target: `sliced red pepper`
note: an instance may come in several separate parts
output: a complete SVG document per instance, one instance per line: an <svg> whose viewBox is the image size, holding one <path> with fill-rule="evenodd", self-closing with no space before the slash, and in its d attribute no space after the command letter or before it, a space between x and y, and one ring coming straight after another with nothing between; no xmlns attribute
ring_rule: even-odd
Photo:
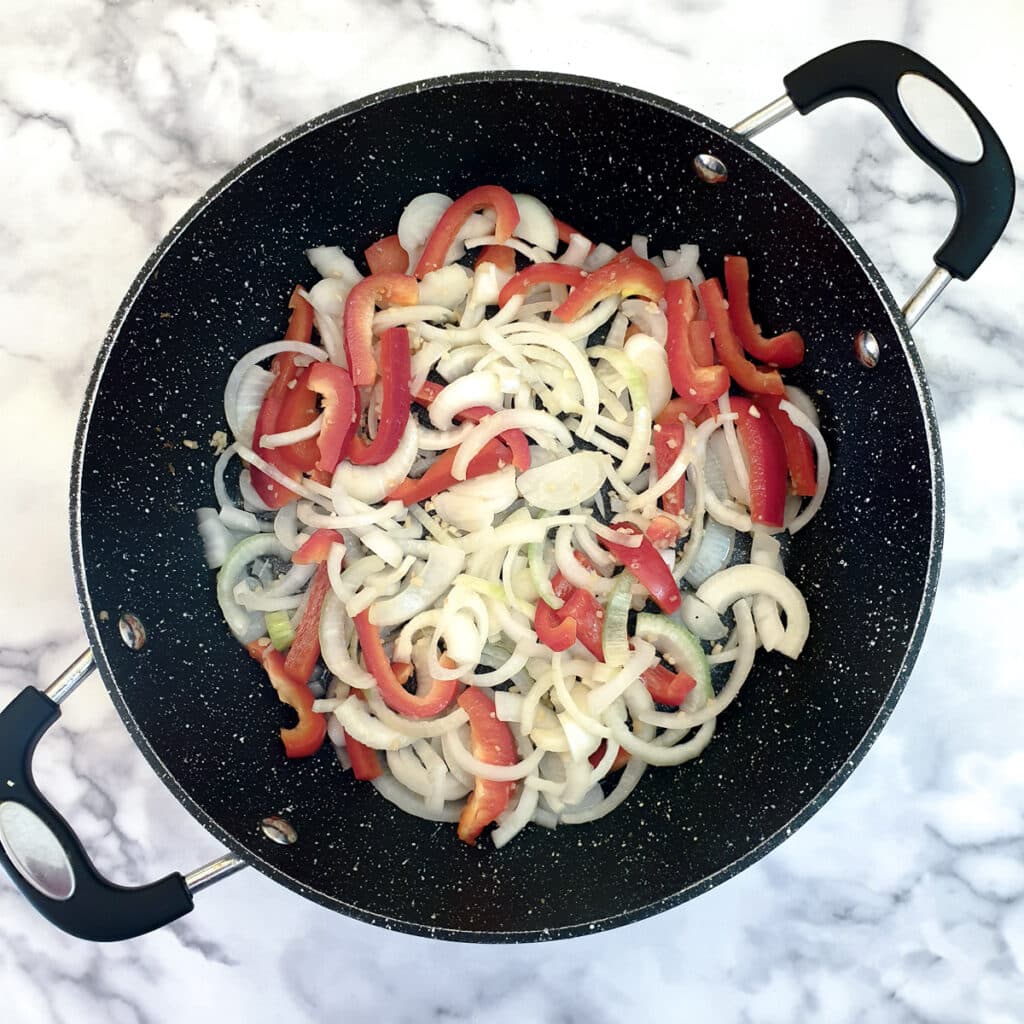
<svg viewBox="0 0 1024 1024"><path fill-rule="evenodd" d="M272 361L271 368L274 378L267 391L258 413L254 431L253 450L287 477L296 481L301 478L303 470L291 460L286 448L266 449L258 444L262 435L276 432L285 402L297 386L290 387L298 375L295 353L279 353ZM312 335L313 309L300 293L297 285L288 301L291 313L284 339L309 343ZM280 508L296 497L295 493L284 487L254 465L250 470L250 479L259 497L270 508Z"/></svg>
<svg viewBox="0 0 1024 1024"><path fill-rule="evenodd" d="M474 263L474 269L479 267L484 263L490 262L505 274L514 275L516 271L515 251L511 248L503 245L487 245L482 248Z"/></svg>
<svg viewBox="0 0 1024 1024"><path fill-rule="evenodd" d="M448 251L466 220L474 213L486 208L493 209L496 217L494 235L499 242L507 240L518 225L520 217L518 208L512 194L502 187L494 185L477 186L463 195L445 210L427 241L415 271L415 276L419 279L444 265Z"/></svg>
<svg viewBox="0 0 1024 1024"><path fill-rule="evenodd" d="M292 564L316 564L326 561L332 545L342 541L342 537L338 531L331 529L317 529L292 555Z"/></svg>
<svg viewBox="0 0 1024 1024"><path fill-rule="evenodd" d="M671 425L681 423L684 418L693 421L705 408L704 404L693 400L695 399L676 396L671 399L655 419L655 423L661 426Z"/></svg>
<svg viewBox="0 0 1024 1024"><path fill-rule="evenodd" d="M769 416L762 412L747 398L732 396L730 400L731 411L739 415L735 424L740 443L744 451L749 468L750 509L752 522L775 527L783 526L787 475L787 459L782 437Z"/></svg>
<svg viewBox="0 0 1024 1024"><path fill-rule="evenodd" d="M618 752L612 763L609 773L621 770L629 762L630 756L628 751L620 747ZM597 749L589 756L589 762L595 769L604 756L606 749L606 742L602 740Z"/></svg>
<svg viewBox="0 0 1024 1024"><path fill-rule="evenodd" d="M397 449L408 422L411 399L410 388L411 362L408 330L403 327L396 327L383 332L380 346L382 390L381 409L377 433L368 446L356 436L351 438L348 458L354 465L378 465L388 459Z"/></svg>
<svg viewBox="0 0 1024 1024"><path fill-rule="evenodd" d="M674 546L680 535L680 531L676 522L663 515L657 515L651 522L647 528L646 535L653 545L660 550Z"/></svg>
<svg viewBox="0 0 1024 1024"><path fill-rule="evenodd" d="M373 352L373 338L372 325L376 306L388 303L395 305L415 305L419 296L419 284L413 277L396 273L373 274L354 286L347 297L344 312L344 343L348 368L355 387L371 386L375 382L377 374L377 364Z"/></svg>
<svg viewBox="0 0 1024 1024"><path fill-rule="evenodd" d="M577 638L577 628L576 621L570 616L560 618L554 609L542 599L537 601L533 625L539 641L555 652L565 651L575 643Z"/></svg>
<svg viewBox="0 0 1024 1024"><path fill-rule="evenodd" d="M814 450L808 435L800 428L795 425L786 413L779 408L780 398L775 396L755 395L751 397L757 407L769 417L781 436L786 454L787 465L794 493L804 497L811 497L816 493L817 487Z"/></svg>
<svg viewBox="0 0 1024 1024"><path fill-rule="evenodd" d="M316 419L319 413L316 395L309 390L308 385L309 376L313 367L296 370L294 386L290 386L285 395L275 425L275 432L279 433L306 427ZM285 446L281 451L291 464L306 472L313 470L319 455L316 438L314 437Z"/></svg>
<svg viewBox="0 0 1024 1024"><path fill-rule="evenodd" d="M689 330L689 341L694 360L698 367L706 367L715 365L715 353L711 335L710 325L705 321L698 321L691 322Z"/></svg>
<svg viewBox="0 0 1024 1024"><path fill-rule="evenodd" d="M516 743L508 725L497 718L493 700L479 688L469 687L458 697L458 704L469 716L472 752L474 757L489 764L506 766L515 764L518 759ZM515 782L498 782L477 777L473 791L469 796L458 823L458 837L473 846L485 827L496 819L507 807L515 787Z"/></svg>
<svg viewBox="0 0 1024 1024"><path fill-rule="evenodd" d="M663 665L659 663L646 670L642 676L645 685L654 700L658 703L668 706L677 707L681 705L686 697L696 686L696 680L684 672L674 673Z"/></svg>
<svg viewBox="0 0 1024 1024"><path fill-rule="evenodd" d="M375 678L383 701L395 712L414 718L429 718L439 713L449 706L454 698L458 683L457 679L433 679L425 692L413 694L405 690L383 648L378 627L370 621L370 610L366 609L354 617L360 650L367 668Z"/></svg>
<svg viewBox="0 0 1024 1024"><path fill-rule="evenodd" d="M376 750L366 746L345 732L344 739L346 749L352 769L353 775L357 780L369 781L378 777L384 772Z"/></svg>
<svg viewBox="0 0 1024 1024"><path fill-rule="evenodd" d="M364 253L371 275L390 273L403 274L407 272L409 264L409 256L402 246L397 235L391 235L382 238L364 250Z"/></svg>
<svg viewBox="0 0 1024 1024"><path fill-rule="evenodd" d="M400 500L407 506L421 502L451 487L457 482L451 472L458 450L458 445L445 451L432 463L420 478L408 478L388 495L388 500ZM512 453L499 439L494 438L485 445L469 464L466 479L473 479L496 471L512 462Z"/></svg>
<svg viewBox="0 0 1024 1024"><path fill-rule="evenodd" d="M677 422L658 426L653 431L653 443L656 472L659 479L669 472L679 455L684 445L684 429L681 423ZM685 476L682 476L661 498L662 509L672 514L682 514L685 509Z"/></svg>
<svg viewBox="0 0 1024 1024"><path fill-rule="evenodd" d="M499 294L498 301L499 306L504 306L513 297L526 294L535 287L545 284L558 284L574 287L582 285L587 279L587 274L577 267L553 262L545 262L531 265L515 274L505 285Z"/></svg>
<svg viewBox="0 0 1024 1024"><path fill-rule="evenodd" d="M784 386L778 370L762 370L746 358L742 347L734 332L719 281L713 278L702 283L699 288L714 338L714 347L719 358L733 380L744 390L753 392L780 395L784 395Z"/></svg>
<svg viewBox="0 0 1024 1024"><path fill-rule="evenodd" d="M312 711L314 698L307 685L288 671L283 656L271 645L250 644L248 648L250 654L262 664L281 702L293 708L299 717L295 727L279 730L288 758L299 758L311 756L322 746L327 730L326 716Z"/></svg>
<svg viewBox="0 0 1024 1024"><path fill-rule="evenodd" d="M669 568L649 539L635 526L629 523L617 523L612 526L618 532L641 536L640 546L631 547L611 541L604 537L599 537L599 542L615 557L617 561L631 572L648 592L664 613L671 614L680 607L681 599L679 588Z"/></svg>
<svg viewBox="0 0 1024 1024"><path fill-rule="evenodd" d="M331 474L345 455L356 426L356 396L350 375L346 370L329 362L321 362L309 368L305 383L309 393L320 394L323 399L323 421L316 443L319 455L315 468Z"/></svg>
<svg viewBox="0 0 1024 1024"><path fill-rule="evenodd" d="M554 310L554 315L564 322L569 322L588 312L599 302L612 295L630 296L637 295L656 301L660 300L665 290L665 282L658 268L648 261L637 256L628 246L607 264L589 274L583 282L572 290L566 300Z"/></svg>
<svg viewBox="0 0 1024 1024"><path fill-rule="evenodd" d="M700 365L695 357L690 332L695 328L697 333L708 330L706 326L697 328L698 304L696 294L689 279L667 281L665 289L667 330L666 352L671 380L676 393L684 399L700 405L714 401L729 389L729 371L723 366Z"/></svg>
<svg viewBox="0 0 1024 1024"><path fill-rule="evenodd" d="M330 586L326 563L321 562L313 576L309 589L304 613L295 632L295 637L288 651L285 666L290 675L306 683L312 674L320 655L319 627L323 603Z"/></svg>
<svg viewBox="0 0 1024 1024"><path fill-rule="evenodd" d="M577 588L566 598L562 607L555 612L560 619L574 619L576 626L576 639L599 661L603 661L602 632L603 627L604 609L591 593L581 588Z"/></svg>
<svg viewBox="0 0 1024 1024"><path fill-rule="evenodd" d="M728 297L728 308L729 318L742 346L750 356L775 367L788 368L796 366L804 360L805 345L801 335L795 331L789 331L772 338L765 338L754 322L749 303L749 266L746 258L726 255L724 262L725 268L724 273Z"/></svg>

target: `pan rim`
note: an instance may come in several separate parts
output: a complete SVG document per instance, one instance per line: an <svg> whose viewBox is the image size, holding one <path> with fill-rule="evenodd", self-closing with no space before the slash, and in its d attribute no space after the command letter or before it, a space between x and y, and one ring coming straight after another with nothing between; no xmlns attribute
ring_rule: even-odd
<svg viewBox="0 0 1024 1024"><path fill-rule="evenodd" d="M382 90L327 111L293 128L252 153L203 193L161 240L136 275L112 319L92 369L83 400L73 449L69 501L70 535L75 586L87 637L104 686L136 746L167 788L202 827L241 859L278 883L323 906L366 923L427 938L472 942L515 943L571 938L638 922L701 895L760 860L806 823L830 799L861 762L895 709L920 651L934 601L939 576L944 529L945 496L938 425L922 361L900 308L876 266L843 222L809 186L757 145L706 115L661 96L610 81L554 72L505 70L472 72L426 79ZM508 931L470 930L431 926L367 910L327 895L253 853L211 817L164 765L127 704L107 659L86 578L81 517L81 484L91 415L107 363L124 324L153 272L195 219L238 180L269 157L313 131L377 105L412 94L446 88L483 85L496 81L555 84L617 94L689 120L753 157L806 201L855 258L888 312L910 369L923 415L931 476L931 541L922 597L903 659L874 719L841 766L793 817L744 854L686 888L638 907L591 921L566 926Z"/></svg>

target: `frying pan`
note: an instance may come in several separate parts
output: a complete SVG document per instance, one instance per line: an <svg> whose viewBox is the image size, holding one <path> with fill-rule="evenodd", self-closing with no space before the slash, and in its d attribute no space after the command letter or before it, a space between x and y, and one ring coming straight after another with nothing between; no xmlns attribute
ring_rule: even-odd
<svg viewBox="0 0 1024 1024"><path fill-rule="evenodd" d="M785 78L786 95L732 129L669 101L606 82L546 73L482 73L430 80L361 99L300 127L251 157L204 196L174 228L139 274L115 318L90 380L76 442L70 512L76 582L91 649L44 693L28 687L0 715L0 843L4 866L27 899L56 926L88 940L121 940L156 928L192 910L194 892L247 864L331 909L386 927L452 939L519 941L571 936L648 916L713 887L763 855L822 806L862 757L894 708L918 652L937 581L943 524L942 472L932 403L909 327L951 278L969 278L995 243L1010 214L1015 183L1007 154L986 119L947 77L917 54L888 42L856 42L817 57ZM394 228L398 210L424 190L454 194L491 180L540 197L588 236L622 245L634 230L650 234L655 247L698 240L707 272L720 273L725 253L745 254L760 271L752 303L769 331L798 326L808 341L808 357L791 379L815 395L836 469L821 514L791 542L790 573L809 597L813 632L799 663L764 655L698 765L647 773L638 792L612 815L583 829L530 830L502 851L459 844L451 830L407 816L340 770L329 748L308 761L288 762L279 749L280 703L223 625L194 529L194 509L210 502L210 456L180 445L222 428L222 388L230 367L247 350L279 334L285 301L295 281L313 282L302 252L311 245L334 242L355 253ZM209 865L138 888L122 888L99 876L73 832L35 787L30 766L35 743L60 714L60 703L95 666L140 750L179 800L230 851ZM809 189L748 139L781 117L848 95L879 105L909 147L945 178L956 194L957 223L935 257L935 267L902 313L874 266L843 225ZM952 141L936 142L918 94L929 87L951 108Z"/></svg>

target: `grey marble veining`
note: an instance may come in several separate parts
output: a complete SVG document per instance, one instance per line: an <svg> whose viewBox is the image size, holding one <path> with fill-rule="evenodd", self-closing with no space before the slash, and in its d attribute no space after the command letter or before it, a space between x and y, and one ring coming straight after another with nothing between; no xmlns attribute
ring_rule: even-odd
<svg viewBox="0 0 1024 1024"><path fill-rule="evenodd" d="M831 802L794 837L746 873L679 909L615 932L542 947L466 947L391 934L330 914L249 871L199 896L196 913L160 933L114 947L92 947L52 931L0 880L0 1020L13 1022L176 1021L237 1020L604 1022L640 1015L697 1022L1015 1022L1024 1018L1024 707L1015 615L1024 602L1023 347L1024 240L1018 208L1003 242L970 283L953 285L915 331L935 397L947 476L947 524L943 571L930 629L908 689L872 752ZM931 0L845 5L740 2L564 3L518 0L465 5L452 2L172 4L63 1L6 5L0 13L0 341L0 448L6 571L0 584L0 703L29 683L45 685L84 645L72 583L65 514L72 437L88 370L120 297L157 240L197 196L254 147L326 108L400 81L478 68L537 67L622 80L733 122L780 93L780 76L811 55L852 37L894 38L920 50L956 79L995 123L1019 168L1024 167L1024 132L1015 67L1024 33L1024 10L1012 0L980 0L966 9ZM71 701L37 755L39 782L78 829L101 869L129 884L194 867L219 848L162 787L133 746L98 683L90 682ZM901 298L923 278L954 214L945 185L904 151L876 112L850 101L783 123L762 137L764 146L807 181L842 215Z"/></svg>

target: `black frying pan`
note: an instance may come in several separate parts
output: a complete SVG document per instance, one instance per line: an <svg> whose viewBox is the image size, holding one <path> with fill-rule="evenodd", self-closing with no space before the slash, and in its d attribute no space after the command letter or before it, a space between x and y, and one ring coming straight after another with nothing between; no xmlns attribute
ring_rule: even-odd
<svg viewBox="0 0 1024 1024"><path fill-rule="evenodd" d="M5 867L30 902L55 924L81 937L106 941L142 934L190 911L193 891L246 863L332 909L387 927L450 938L511 941L570 936L648 916L710 888L760 857L819 808L859 761L891 712L916 657L936 586L942 530L942 474L932 404L908 327L949 277L968 278L994 244L1010 214L1014 187L1008 156L986 120L942 72L901 46L855 43L811 61L785 79L788 97L737 128L751 134L794 105L803 114L835 96L860 96L880 106L911 148L948 180L957 197L958 221L906 319L861 247L814 194L740 133L668 101L609 83L540 73L472 74L406 86L348 105L300 128L253 156L199 201L163 242L132 285L97 360L80 421L71 497L71 525L77 583L91 650L47 691L25 690L0 714L0 837ZM810 598L813 633L798 664L765 655L698 765L647 773L639 792L614 814L584 829L529 830L501 852L459 844L452 830L408 817L340 771L329 748L310 761L286 762L277 740L282 705L223 626L194 529L194 508L210 503L209 435L222 427L222 390L229 368L246 350L281 333L284 303L295 280L313 283L303 249L336 242L352 253L393 230L399 210L418 192L455 193L490 180L537 195L587 235L621 245L635 229L651 234L654 246L699 240L706 269L718 274L725 253L747 254L758 271L753 302L768 329L798 327L808 340L808 359L791 378L816 396L836 471L822 512L792 543L790 572ZM146 757L188 810L233 852L210 867L131 890L99 878L74 835L33 785L29 761L37 738L59 715L59 703L93 667L93 658L119 712ZM920 133L901 105L897 83L910 72L939 84L973 121L984 155L949 157ZM180 447L183 437L200 440L200 451Z"/></svg>

